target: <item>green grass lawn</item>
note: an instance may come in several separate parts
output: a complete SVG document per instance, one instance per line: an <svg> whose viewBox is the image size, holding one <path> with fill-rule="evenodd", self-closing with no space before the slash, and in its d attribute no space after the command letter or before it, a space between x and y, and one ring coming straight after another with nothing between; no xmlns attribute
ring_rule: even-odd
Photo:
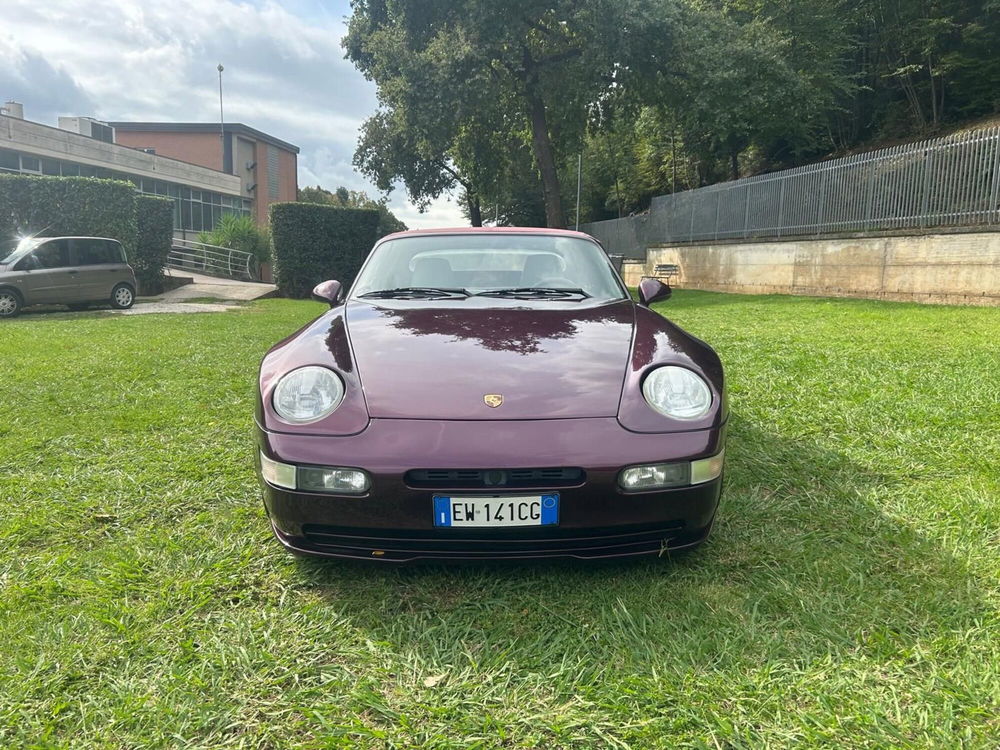
<svg viewBox="0 0 1000 750"><path fill-rule="evenodd" d="M388 569L299 560L285 554L270 536L252 467L251 416L256 367L264 350L321 311L318 303L268 300L226 314L29 316L0 324L0 747L540 747L545 748L998 747L1000 737L1000 310L681 292L659 309L718 349L728 370L733 412L722 510L710 543L678 559L593 567L556 566Z"/></svg>

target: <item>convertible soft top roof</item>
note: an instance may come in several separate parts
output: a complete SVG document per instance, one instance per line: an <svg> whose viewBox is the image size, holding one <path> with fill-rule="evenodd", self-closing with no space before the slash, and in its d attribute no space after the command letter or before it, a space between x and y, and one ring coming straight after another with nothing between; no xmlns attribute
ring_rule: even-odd
<svg viewBox="0 0 1000 750"><path fill-rule="evenodd" d="M452 227L448 228L441 228L410 230L391 234L384 237L380 241L401 238L409 236L420 236L450 234L499 234L542 235L570 237L595 241L593 237L585 233L570 230L532 227Z"/></svg>

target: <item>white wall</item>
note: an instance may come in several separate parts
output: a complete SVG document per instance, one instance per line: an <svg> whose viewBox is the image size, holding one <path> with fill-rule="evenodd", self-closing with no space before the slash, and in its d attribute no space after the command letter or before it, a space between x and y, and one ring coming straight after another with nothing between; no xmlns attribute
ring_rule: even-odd
<svg viewBox="0 0 1000 750"><path fill-rule="evenodd" d="M679 264L680 274L676 287L754 294L774 293L825 296L843 296L945 304L1000 305L1000 232L842 239L823 239L650 247L645 266L626 266L628 284L635 285L641 272L652 276L657 264Z"/></svg>

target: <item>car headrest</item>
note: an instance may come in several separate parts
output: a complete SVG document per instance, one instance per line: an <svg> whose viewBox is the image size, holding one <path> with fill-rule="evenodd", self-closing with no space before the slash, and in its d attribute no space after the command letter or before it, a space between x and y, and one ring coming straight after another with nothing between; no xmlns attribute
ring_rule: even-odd
<svg viewBox="0 0 1000 750"><path fill-rule="evenodd" d="M443 258L418 258L414 263L411 284L413 286L448 287L453 286L453 271L448 261Z"/></svg>
<svg viewBox="0 0 1000 750"><path fill-rule="evenodd" d="M558 276L562 273L562 265L556 256L549 254L536 254L530 256L526 259L522 273L522 286L532 286L547 278Z"/></svg>

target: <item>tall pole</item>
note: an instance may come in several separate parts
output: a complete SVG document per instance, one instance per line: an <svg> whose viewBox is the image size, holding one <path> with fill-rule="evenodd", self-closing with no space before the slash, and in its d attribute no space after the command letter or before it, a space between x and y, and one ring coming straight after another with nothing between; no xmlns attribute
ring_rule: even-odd
<svg viewBox="0 0 1000 750"><path fill-rule="evenodd" d="M582 150L578 155L578 175L576 199L576 218L575 227L576 231L579 231L580 217L580 204L582 180Z"/></svg>
<svg viewBox="0 0 1000 750"><path fill-rule="evenodd" d="M672 126L671 131L671 193L676 193L676 165L675 142L674 130Z"/></svg>
<svg viewBox="0 0 1000 750"><path fill-rule="evenodd" d="M223 90L222 75L225 68L220 62L217 67L219 78L219 93L220 115L220 143L222 151L222 170L225 171L225 138L224 123L223 100Z"/></svg>

